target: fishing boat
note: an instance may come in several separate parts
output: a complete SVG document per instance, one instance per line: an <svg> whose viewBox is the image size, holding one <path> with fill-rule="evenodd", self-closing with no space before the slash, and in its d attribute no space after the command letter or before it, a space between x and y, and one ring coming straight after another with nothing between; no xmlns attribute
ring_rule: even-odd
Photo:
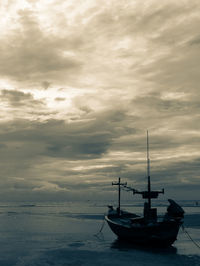
<svg viewBox="0 0 200 266"><path fill-rule="evenodd" d="M178 233L179 229L183 222L184 216L184 211L173 199L168 199L169 205L166 212L163 216L157 215L157 208L152 208L151 200L157 198L160 193L164 194L164 188L160 191L151 191L150 168L149 147L149 143L148 130L147 133L147 181L148 185L146 191L139 191L131 187L127 186L127 183L122 183L120 177L117 182L113 182L112 185L118 185L118 206L116 209L112 206L108 206L108 213L105 217L105 219L113 232L113 233L117 235L120 240L130 241L134 243L145 245L156 245L169 246L173 244L177 238ZM134 195L135 194L140 194L145 200L143 211L143 215L139 215L122 210L120 205L121 191L121 187L128 191L132 191Z"/></svg>

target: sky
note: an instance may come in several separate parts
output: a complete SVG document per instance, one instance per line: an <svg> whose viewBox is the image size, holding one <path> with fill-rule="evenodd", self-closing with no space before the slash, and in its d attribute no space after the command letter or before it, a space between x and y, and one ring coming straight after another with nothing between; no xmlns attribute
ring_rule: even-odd
<svg viewBox="0 0 200 266"><path fill-rule="evenodd" d="M112 181L116 181L119 176L132 187L142 190L146 189L146 132L149 131L149 140L152 189L165 189L165 195L159 198L198 199L200 186L199 178L200 152L200 84L200 31L199 1L191 0L156 0L120 0L7 0L2 0L0 4L0 98L1 102L0 123L0 200L13 201L21 201L52 200L56 201L71 200L113 199L116 195L116 188L111 186Z"/></svg>

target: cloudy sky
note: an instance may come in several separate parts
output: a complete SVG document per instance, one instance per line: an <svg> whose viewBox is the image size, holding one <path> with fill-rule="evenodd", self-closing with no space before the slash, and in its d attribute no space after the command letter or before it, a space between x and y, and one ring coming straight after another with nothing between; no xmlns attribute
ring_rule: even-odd
<svg viewBox="0 0 200 266"><path fill-rule="evenodd" d="M200 30L199 0L161 1L155 0L135 1L123 0L2 0L0 4L0 91L1 104L0 121L0 200L52 200L112 198L116 192L110 183L120 177L137 189L146 189L146 130L149 129L152 187L156 189L165 187L167 197L187 199L197 199L200 186L199 178L200 150L200 84Z"/></svg>

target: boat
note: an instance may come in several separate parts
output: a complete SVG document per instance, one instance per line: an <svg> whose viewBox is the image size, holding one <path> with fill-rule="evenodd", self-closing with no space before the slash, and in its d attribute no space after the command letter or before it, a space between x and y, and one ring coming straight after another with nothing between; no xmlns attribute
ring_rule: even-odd
<svg viewBox="0 0 200 266"><path fill-rule="evenodd" d="M164 194L164 188L160 191L151 191L150 167L149 148L149 143L148 130L147 133L147 183L148 183L146 191L139 191L131 187L127 186L127 183L122 183L120 177L117 182L113 182L112 185L118 186L118 207L116 208L110 205L108 207L108 212L105 218L107 222L113 233L117 235L118 239L121 240L130 241L137 244L147 245L170 246L177 240L177 236L180 228L183 222L184 216L184 211L181 206L177 204L174 200L168 198L169 205L165 214L161 216L157 214L157 208L152 208L152 204L151 200L158 198L158 194ZM132 194L140 194L145 201L142 215L138 215L134 213L131 213L121 209L121 188L134 193Z"/></svg>

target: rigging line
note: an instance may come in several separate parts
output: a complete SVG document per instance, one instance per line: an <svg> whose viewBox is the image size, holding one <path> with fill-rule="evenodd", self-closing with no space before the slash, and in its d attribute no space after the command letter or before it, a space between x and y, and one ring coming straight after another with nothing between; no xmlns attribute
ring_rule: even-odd
<svg viewBox="0 0 200 266"><path fill-rule="evenodd" d="M182 226L181 226L183 231L194 244L200 249L200 245L194 240L192 238L188 232L185 228L183 224Z"/></svg>
<svg viewBox="0 0 200 266"><path fill-rule="evenodd" d="M122 184L122 190L128 191L137 192L137 190L129 186L125 185Z"/></svg>
<svg viewBox="0 0 200 266"><path fill-rule="evenodd" d="M101 232L102 234L103 227L104 229L105 221L105 216L104 214L101 227L99 231L95 234L94 235L94 236L98 236Z"/></svg>
<svg viewBox="0 0 200 266"><path fill-rule="evenodd" d="M104 217L102 225L99 231L99 233L101 233L104 227L105 223L105 219Z"/></svg>

